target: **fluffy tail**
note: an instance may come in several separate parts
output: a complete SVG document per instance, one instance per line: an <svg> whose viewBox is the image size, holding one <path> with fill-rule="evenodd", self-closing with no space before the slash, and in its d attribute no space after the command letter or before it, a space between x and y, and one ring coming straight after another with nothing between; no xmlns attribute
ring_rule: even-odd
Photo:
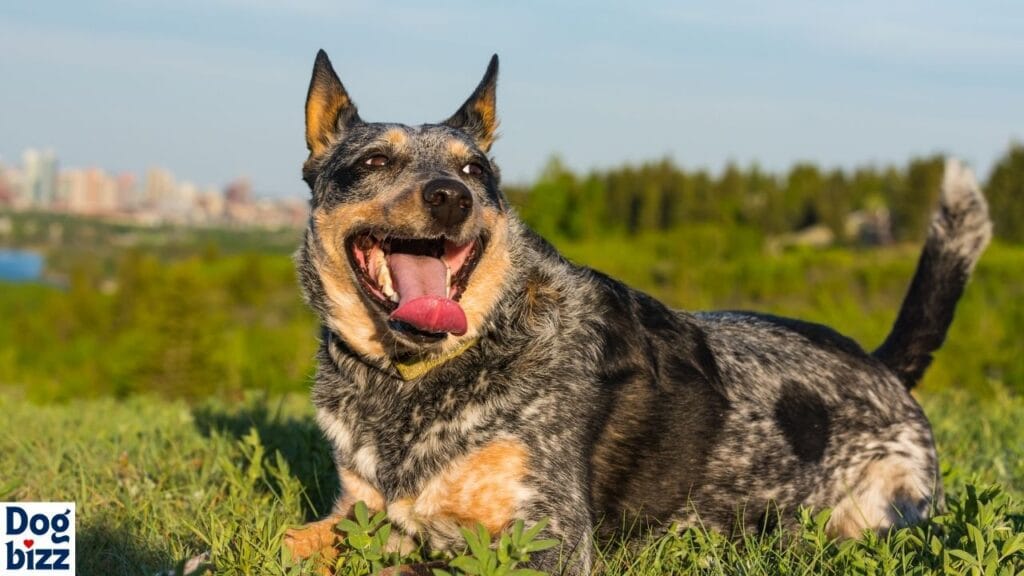
<svg viewBox="0 0 1024 576"><path fill-rule="evenodd" d="M971 170L954 159L946 161L939 206L933 215L927 239L914 276L894 326L886 340L873 354L894 372L909 390L916 384L932 361L932 353L941 346L952 321L955 309L975 264L991 238L991 225L986 201L979 188Z"/></svg>

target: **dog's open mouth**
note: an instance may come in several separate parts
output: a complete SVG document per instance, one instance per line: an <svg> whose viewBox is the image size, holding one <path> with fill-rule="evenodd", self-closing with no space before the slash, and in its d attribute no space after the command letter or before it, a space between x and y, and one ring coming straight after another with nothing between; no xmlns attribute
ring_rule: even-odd
<svg viewBox="0 0 1024 576"><path fill-rule="evenodd" d="M427 339L443 338L446 334L463 335L467 329L466 316L458 302L483 251L485 239L481 237L460 245L445 238L420 239L398 238L376 231L363 231L350 236L346 243L350 260L365 293L388 313L391 327Z"/></svg>

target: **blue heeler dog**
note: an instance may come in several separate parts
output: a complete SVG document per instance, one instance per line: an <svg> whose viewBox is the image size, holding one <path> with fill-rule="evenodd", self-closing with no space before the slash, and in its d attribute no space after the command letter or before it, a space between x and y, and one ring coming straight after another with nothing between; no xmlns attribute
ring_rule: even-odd
<svg viewBox="0 0 1024 576"><path fill-rule="evenodd" d="M943 497L930 424L910 393L942 343L971 271L991 236L986 204L970 171L951 160L947 165L938 206L915 274L890 336L873 353L824 326L754 312L693 313L675 310L599 272L569 262L519 220L501 192L498 169L489 153L496 136L496 56L470 98L446 121L418 126L364 122L324 53L318 53L306 103L306 138L309 154L302 173L312 192L310 223L296 261L305 296L322 321L322 340L313 395L319 425L333 446L342 491L331 516L287 535L295 557L331 549L334 525L359 501L386 513L409 541L441 549L459 540L459 527L481 523L494 533L518 518L530 523L548 518L546 532L564 545L533 557L534 568L586 573L592 568L594 536L609 536L625 520L652 528L696 523L729 533L791 523L795 507L833 508L828 528L836 536L856 537L865 529L881 531L925 519Z"/></svg>

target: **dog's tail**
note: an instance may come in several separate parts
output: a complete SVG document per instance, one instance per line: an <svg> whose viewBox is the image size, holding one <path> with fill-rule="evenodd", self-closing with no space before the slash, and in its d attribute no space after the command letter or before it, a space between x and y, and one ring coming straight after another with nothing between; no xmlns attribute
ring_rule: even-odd
<svg viewBox="0 0 1024 576"><path fill-rule="evenodd" d="M951 159L946 161L939 206L933 215L927 239L915 273L894 326L886 340L873 354L894 372L909 390L916 384L932 361L932 353L942 345L953 318L954 311L975 264L991 238L991 225L986 201L979 188L972 171L956 160Z"/></svg>

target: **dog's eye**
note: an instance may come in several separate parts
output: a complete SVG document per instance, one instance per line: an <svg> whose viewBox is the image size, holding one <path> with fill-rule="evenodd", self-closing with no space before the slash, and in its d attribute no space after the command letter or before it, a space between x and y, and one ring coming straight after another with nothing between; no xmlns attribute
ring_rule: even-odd
<svg viewBox="0 0 1024 576"><path fill-rule="evenodd" d="M475 162L471 162L462 167L462 173L475 177L480 176L484 173L483 167L479 164Z"/></svg>
<svg viewBox="0 0 1024 576"><path fill-rule="evenodd" d="M375 154L365 159L363 163L367 166L376 168L385 166L390 163L390 158L385 155L381 154Z"/></svg>

